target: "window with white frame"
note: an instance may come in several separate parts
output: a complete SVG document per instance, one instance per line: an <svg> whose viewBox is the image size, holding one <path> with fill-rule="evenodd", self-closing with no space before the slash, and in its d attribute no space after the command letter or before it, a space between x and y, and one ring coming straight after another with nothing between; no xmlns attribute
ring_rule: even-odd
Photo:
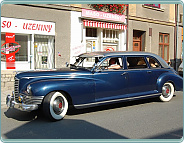
<svg viewBox="0 0 184 143"><path fill-rule="evenodd" d="M119 32L118 30L104 29L103 30L103 51L116 51L118 50L119 40Z"/></svg>
<svg viewBox="0 0 184 143"><path fill-rule="evenodd" d="M118 43L119 39L119 34L117 30L105 29L103 29L103 42L110 43Z"/></svg>

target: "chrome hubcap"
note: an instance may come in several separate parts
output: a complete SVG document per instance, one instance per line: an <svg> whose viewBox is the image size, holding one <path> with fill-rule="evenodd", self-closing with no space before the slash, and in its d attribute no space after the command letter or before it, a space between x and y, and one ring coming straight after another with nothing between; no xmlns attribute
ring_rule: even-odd
<svg viewBox="0 0 184 143"><path fill-rule="evenodd" d="M64 105L64 101L62 97L58 97L54 100L53 105L53 107L54 113L58 115L62 113L64 109L65 103Z"/></svg>
<svg viewBox="0 0 184 143"><path fill-rule="evenodd" d="M168 85L164 85L162 89L162 93L165 98L169 97L171 94L171 87Z"/></svg>

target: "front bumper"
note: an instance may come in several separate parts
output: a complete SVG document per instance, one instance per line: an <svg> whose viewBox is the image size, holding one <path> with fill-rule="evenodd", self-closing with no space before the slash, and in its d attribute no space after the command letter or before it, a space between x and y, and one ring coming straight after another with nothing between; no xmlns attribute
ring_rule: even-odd
<svg viewBox="0 0 184 143"><path fill-rule="evenodd" d="M38 105L36 104L27 104L29 105L22 103L17 103L14 99L14 94L13 92L11 97L11 95L7 95L6 99L6 103L8 107L13 108L14 108L24 111L30 111L37 110L38 109Z"/></svg>

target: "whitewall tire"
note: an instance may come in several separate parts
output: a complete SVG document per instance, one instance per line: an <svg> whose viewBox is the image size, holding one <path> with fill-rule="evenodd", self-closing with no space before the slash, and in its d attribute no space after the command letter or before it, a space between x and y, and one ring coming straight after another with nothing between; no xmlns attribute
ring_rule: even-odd
<svg viewBox="0 0 184 143"><path fill-rule="evenodd" d="M160 97L159 97L161 101L166 102L170 101L173 97L174 93L174 87L172 83L167 82L167 83L164 84L162 88L162 93Z"/></svg>
<svg viewBox="0 0 184 143"><path fill-rule="evenodd" d="M64 118L68 110L68 103L67 99L63 93L57 92L51 92L53 93L49 93L45 98L43 104L43 108L44 114L52 120L55 121L60 120Z"/></svg>

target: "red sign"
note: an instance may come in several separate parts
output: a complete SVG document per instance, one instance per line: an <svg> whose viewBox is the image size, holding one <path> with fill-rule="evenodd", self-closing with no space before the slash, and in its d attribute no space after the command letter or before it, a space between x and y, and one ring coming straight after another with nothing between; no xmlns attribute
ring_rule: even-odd
<svg viewBox="0 0 184 143"><path fill-rule="evenodd" d="M8 54L2 53L1 51L1 54L6 55L6 68L9 69L15 69L15 52L16 54L19 50L18 48L18 50L12 53Z"/></svg>
<svg viewBox="0 0 184 143"><path fill-rule="evenodd" d="M82 17L84 17L96 19L100 19L112 21L125 22L125 15L123 15L111 13L104 12L91 10L83 9L82 10Z"/></svg>
<svg viewBox="0 0 184 143"><path fill-rule="evenodd" d="M108 47L104 50L107 51L115 51L114 48L110 47Z"/></svg>
<svg viewBox="0 0 184 143"><path fill-rule="evenodd" d="M5 35L5 39L6 41L4 42L9 43L14 43L15 41L15 33L6 33Z"/></svg>
<svg viewBox="0 0 184 143"><path fill-rule="evenodd" d="M6 68L9 69L15 69L15 53L17 53L19 51L19 47L20 47L19 43L15 42L15 33L6 33L5 36L5 43L0 46L2 47L7 44L9 44L9 47L7 47L3 49L0 49L6 51L6 52L9 51L14 51L11 53L6 54L2 52L1 53L1 54L6 55ZM18 45L18 46L13 46L12 42L13 43L14 43ZM18 48L16 51L13 50L15 50L16 49L14 48Z"/></svg>

